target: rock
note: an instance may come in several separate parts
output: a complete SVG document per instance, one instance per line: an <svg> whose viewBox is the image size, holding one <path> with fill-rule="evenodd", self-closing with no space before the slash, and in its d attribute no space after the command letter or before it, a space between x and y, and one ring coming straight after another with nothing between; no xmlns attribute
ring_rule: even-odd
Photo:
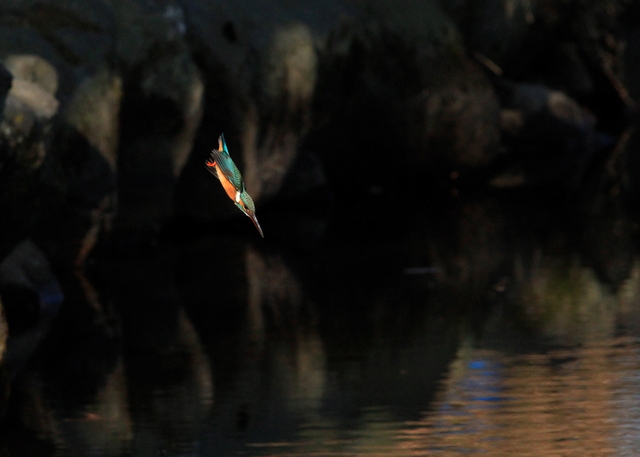
<svg viewBox="0 0 640 457"><path fill-rule="evenodd" d="M329 176L348 188L373 185L392 188L397 185L406 186L412 181L416 187L425 188L425 181L448 181L449 173L486 166L496 153L499 137L497 100L488 79L464 54L462 41L453 24L436 2L404 3L400 7L387 5L382 2L372 2L371 12L333 31L321 56L321 70L316 97L320 129L313 131L315 146L327 165Z"/></svg>
<svg viewBox="0 0 640 457"><path fill-rule="evenodd" d="M317 60L312 34L308 26L300 23L292 23L276 29L266 52L262 58L261 67L262 79L259 83L257 103L249 107L241 137L243 150L248 152L245 156L245 178L247 186L254 189L254 199L272 199L278 192L284 178L296 157L301 139L308 129L311 115L310 107L315 88L317 73Z"/></svg>
<svg viewBox="0 0 640 457"><path fill-rule="evenodd" d="M414 181L421 184L425 175L449 176L451 169L470 169L487 165L494 155L499 136L497 101L487 78L464 55L462 42L453 25L435 1L419 3L405 2L391 6L377 0L355 5L328 1L314 20L305 14L313 2L301 2L294 7L278 3L271 4L268 15L273 21L265 22L255 15L266 13L260 8L225 6L206 8L194 1L186 10L187 25L198 40L193 44L200 53L197 58L209 79L209 103L216 108L204 114L205 131L182 175L176 200L182 214L207 220L237 212L203 170L202 164L221 131L225 132L232 156L244 173L247 189L258 203L279 197L283 181L304 141L304 149L321 157L329 179L339 190L368 188L372 184Z"/></svg>
<svg viewBox="0 0 640 457"><path fill-rule="evenodd" d="M187 28L183 6L174 1L163 1L153 4L137 1L122 1L113 5L117 24L117 51L122 64L124 79L121 122L122 128L118 166L119 176L117 228L124 232L156 232L173 214L174 189L177 179L192 150L195 136L201 123L205 87L201 70L193 59L187 40Z"/></svg>
<svg viewBox="0 0 640 457"><path fill-rule="evenodd" d="M592 128L595 124L595 120L593 116L582 108L577 102L562 91L555 90L547 86L541 84L521 83L513 83L503 79L498 85L498 91L501 97L502 106L506 109L520 110L528 116L538 114L544 111L557 118L587 128Z"/></svg>
<svg viewBox="0 0 640 457"><path fill-rule="evenodd" d="M17 245L15 249L0 262L0 288L6 289L31 291L37 300L38 314L55 315L63 298L63 294L44 253L30 240L25 240ZM3 294L5 308L12 306L20 306L20 303L10 303L7 297Z"/></svg>
<svg viewBox="0 0 640 457"><path fill-rule="evenodd" d="M75 128L108 163L112 171L116 172L119 142L120 120L120 106L122 99L122 78L118 73L108 67L104 67L82 82L76 89L65 113L66 120Z"/></svg>
<svg viewBox="0 0 640 457"><path fill-rule="evenodd" d="M208 220L238 215L237 210L218 189L208 173L203 173L203 163L211 149L215 147L220 133L224 133L233 159L242 171L246 186L260 211L261 203L275 198L297 155L301 143L310 126L313 99L318 72L317 39L338 19L329 12L335 10L337 2L330 3L322 14L318 14L313 25L303 17L313 6L313 2L305 1L293 6L278 2L270 4L266 13L263 3L255 2L254 6L230 2L219 4L192 2L185 4L185 19L188 27L191 46L205 79L205 108L202 126L191 158L181 175L176 201L180 215ZM263 21L264 14L268 14L272 21Z"/></svg>
<svg viewBox="0 0 640 457"><path fill-rule="evenodd" d="M28 170L37 170L42 164L45 157L45 135L51 120L58 110L59 104L54 94L57 89L57 72L50 63L43 59L32 55L10 55L4 59L7 67L13 77L11 88L6 99L4 111L4 116L0 129L2 140L18 167Z"/></svg>
<svg viewBox="0 0 640 457"><path fill-rule="evenodd" d="M32 236L47 253L53 263L68 265L82 265L92 248L101 226L105 223L113 204L115 161L118 138L118 109L121 87L118 76L111 68L113 41L110 15L101 2L70 2L62 6L54 2L27 2L13 1L6 5L6 22L0 23L0 54L15 78L4 109L5 117L0 127L0 135L4 146L2 189L0 212L12 220L12 224L0 226L1 235L0 254L6 253L23 237Z"/></svg>
<svg viewBox="0 0 640 457"><path fill-rule="evenodd" d="M504 169L489 181L492 186L504 188L530 184L552 186L557 189L578 190L584 172L588 167L597 151L609 145L604 136L595 131L596 121L592 115L564 93L539 84L513 83L502 79L497 86L503 108L501 115L503 142L508 152L501 158Z"/></svg>
<svg viewBox="0 0 640 457"><path fill-rule="evenodd" d="M619 129L619 123L635 105L625 86L623 61L625 45L619 34L619 22L631 22L637 7L627 2L578 0L570 2L559 0L532 2L528 0L515 0L507 2L499 0L444 2L444 7L454 18L464 36L468 50L482 61L492 73L520 81L534 81L562 91L580 103L589 107L603 125L610 129ZM631 48L635 46L632 32L627 34Z"/></svg>
<svg viewBox="0 0 640 457"><path fill-rule="evenodd" d="M0 24L0 55L16 77L5 108L5 151L1 161L8 178L3 178L0 214L26 213L0 242L6 253L27 229L54 263L83 265L103 227L112 225L123 232L138 232L138 239L153 238L173 216L212 221L241 215L202 165L222 131L260 212L269 201L285 197L292 200L310 189L293 178L301 151L321 159L313 177L333 183L338 198L373 188L380 190L450 185L450 180L483 176L500 154L500 121L509 122L509 132L518 137L537 119L544 129L557 118L568 124L570 142L581 139L580 122L593 122L578 103L594 101L617 86L616 46L606 44L611 20L621 11L617 3L611 12L579 0L580 12L573 17L559 0L539 3L522 1L438 2L328 1L319 6L316 1L284 2L224 2L162 0L151 2L136 0L70 2L11 0L2 7L7 19ZM538 77L550 91L540 116L520 116L518 102L501 113L495 76ZM553 68L541 61L538 47L522 52L531 42L540 44L568 63ZM535 86L522 86L512 96L541 102ZM45 230L42 223L45 215L55 222ZM568 33L554 40L555 31Z"/></svg>
<svg viewBox="0 0 640 457"><path fill-rule="evenodd" d="M442 2L443 8L451 17L458 27L468 49L492 63L499 71L517 47L521 45L526 36L536 19L536 3L529 0L511 0L507 2L499 0L492 0L468 1L464 0L453 2Z"/></svg>

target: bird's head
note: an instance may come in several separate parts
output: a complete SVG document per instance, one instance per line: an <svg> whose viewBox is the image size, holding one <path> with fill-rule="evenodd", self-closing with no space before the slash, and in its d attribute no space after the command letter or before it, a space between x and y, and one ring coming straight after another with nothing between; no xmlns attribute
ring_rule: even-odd
<svg viewBox="0 0 640 457"><path fill-rule="evenodd" d="M259 232L264 239L264 235L260 225L255 215L255 205L252 199L246 191L243 191L240 196L239 200L235 203L238 208L246 215L250 218Z"/></svg>

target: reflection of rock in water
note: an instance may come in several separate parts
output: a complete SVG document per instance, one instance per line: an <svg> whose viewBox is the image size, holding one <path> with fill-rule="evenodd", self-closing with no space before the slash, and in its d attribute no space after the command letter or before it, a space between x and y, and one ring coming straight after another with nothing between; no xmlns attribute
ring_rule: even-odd
<svg viewBox="0 0 640 457"><path fill-rule="evenodd" d="M35 454L39 446L66 450L71 455L90 455L99 452L103 455L120 455L128 449L131 438L131 427L122 360L118 353L117 336L114 331L113 323L95 290L79 271L75 276L61 276L61 282L65 288L66 298L52 329L24 370L15 375L11 400L10 420L15 433L13 439L23 444Z"/></svg>
<svg viewBox="0 0 640 457"><path fill-rule="evenodd" d="M621 201L613 196L590 198L584 196L580 206L561 202L550 202L537 210L519 211L521 222L511 226L513 252L510 256L512 281L508 289L509 300L513 308L523 312L524 323L545 336L568 342L578 343L615 335L620 329L620 314L626 303L630 302L630 290L635 290L632 284L637 261L635 252L637 244L634 223L621 209Z"/></svg>
<svg viewBox="0 0 640 457"><path fill-rule="evenodd" d="M9 440L15 439L26 450L28 455L35 455L38 448L52 447L58 449L65 449L68 455L76 456L95 455L116 456L123 455L130 447L132 436L132 430L126 393L126 383L121 362L106 378L103 385L92 398L85 398L85 403L68 409L66 404L47 386L48 380L36 371L29 371L20 377L20 385L12 393L12 405L19 405L19 411L10 411L18 416L10 416L15 436Z"/></svg>
<svg viewBox="0 0 640 457"><path fill-rule="evenodd" d="M57 409L58 419L56 426L56 433L58 437L57 447L69 449L70 454L80 456L89 455L119 456L129 451L133 438L133 429L127 392L127 380L125 374L123 360L119 359L113 369L106 377L103 385L92 398L86 398L86 403L75 410Z"/></svg>
<svg viewBox="0 0 640 457"><path fill-rule="evenodd" d="M627 279L622 282L617 295L620 301L618 320L618 325L635 334L640 334L640 260L636 259L633 264Z"/></svg>
<svg viewBox="0 0 640 457"><path fill-rule="evenodd" d="M165 450L171 453L178 450L197 451L201 423L211 409L214 386L211 365L189 316L183 310L181 297L176 288L170 257L160 255L149 258L135 259L114 263L108 275L115 306L122 314L122 323L126 385L133 425L132 441L131 446L135 455L151 455Z"/></svg>
<svg viewBox="0 0 640 457"><path fill-rule="evenodd" d="M248 288L248 305L250 328L258 331L258 335L264 332L265 326L269 325L282 331L296 333L303 328L314 322L314 312L313 307L305 298L302 286L287 265L281 255L273 253L262 253L251 247L246 248L246 265Z"/></svg>
<svg viewBox="0 0 640 457"><path fill-rule="evenodd" d="M111 286L109 295L112 299L106 306L101 295L82 274L62 278L66 301L49 337L27 369L17 377L12 394L11 425L17 432L16 441L30 443L32 455L39 446L64 449L65 455L112 455L157 453L160 449L196 449L200 423L208 414L212 402L213 382L210 364L191 322L180 306L170 275L165 274L162 262L139 260L115 265L102 271L102 279ZM123 315L117 320L114 309Z"/></svg>
<svg viewBox="0 0 640 457"><path fill-rule="evenodd" d="M317 333L317 319L315 305L306 297L302 285L280 255L262 253L248 246L246 253L248 286L249 290L248 305L249 336L262 348L283 388L288 394L284 400L290 408L296 409L300 401L307 402L302 409L311 410L309 402L318 404L322 396L325 379L325 355L322 342Z"/></svg>
<svg viewBox="0 0 640 457"><path fill-rule="evenodd" d="M47 335L51 327L53 320L58 313L63 297L61 287L50 266L48 259L36 244L29 240L24 240L15 247L0 263L0 291L3 297L3 304L7 319L7 325L11 326L11 338L7 343L6 365L9 372L13 375L21 370Z"/></svg>
<svg viewBox="0 0 640 457"><path fill-rule="evenodd" d="M218 391L213 420L225 440L210 439L205 446L210 455L230 455L229 447L241 446L247 435L259 440L289 440L299 425L317 419L325 390L326 378L326 357L323 342L317 331L316 306L306 295L302 285L281 253L261 251L242 242L244 263L240 267L244 275L231 283L228 276L215 276L207 283L201 283L199 287L207 294L213 288L218 299L207 304L216 303L219 319L230 318L226 306L237 306L243 315L235 317L243 322L235 325L238 333L222 339L209 337L213 359L220 360L220 375L235 381L231 384L224 383ZM211 269L226 271L235 260L221 255L227 251L211 246L215 251L208 252L207 256L218 253L217 259L227 263L226 267L217 265ZM228 338L233 338L233 348L229 344ZM240 290L243 298L237 297ZM215 314L209 319L216 320Z"/></svg>
<svg viewBox="0 0 640 457"><path fill-rule="evenodd" d="M177 314L177 325L164 342L157 341L158 345L138 348L127 357L129 392L131 396L131 410L135 422L132 448L134 455L153 455L159 452L173 452L197 451L200 447L199 441L203 422L209 414L213 400L214 387L210 362L187 315L180 309Z"/></svg>
<svg viewBox="0 0 640 457"><path fill-rule="evenodd" d="M534 325L546 336L556 338L568 342L582 342L614 336L616 328L616 319L619 303L617 298L610 288L600 282L591 268L581 265L577 257L567 259L543 253L539 250L532 263L525 267L524 275L516 280L519 286L518 301L530 322Z"/></svg>

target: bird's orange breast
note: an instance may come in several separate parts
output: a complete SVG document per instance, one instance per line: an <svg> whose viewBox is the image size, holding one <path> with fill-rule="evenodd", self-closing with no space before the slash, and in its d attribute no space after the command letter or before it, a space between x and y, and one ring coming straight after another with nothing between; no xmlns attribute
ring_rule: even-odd
<svg viewBox="0 0 640 457"><path fill-rule="evenodd" d="M231 199L235 201L237 191L230 181L226 178L222 172L221 172L219 167L216 167L216 169L217 175L225 191L229 197Z"/></svg>

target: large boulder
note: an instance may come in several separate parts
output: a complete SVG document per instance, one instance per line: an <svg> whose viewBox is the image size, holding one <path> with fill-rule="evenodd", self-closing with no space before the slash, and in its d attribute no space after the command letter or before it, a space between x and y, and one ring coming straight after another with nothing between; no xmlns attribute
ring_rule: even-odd
<svg viewBox="0 0 640 457"><path fill-rule="evenodd" d="M616 53L602 44L621 9L617 1L611 11L587 1L574 2L580 7L573 17L562 1L538 2L440 2L328 1L319 6L316 1L285 2L177 0L58 1L9 0L0 7L0 56L14 77L0 134L2 139L0 211L16 222L0 227L0 253L9 251L25 234L33 237L55 264L83 265L104 226L145 234L156 234L174 215L210 221L241 215L202 165L222 131L260 213L268 202L285 196L290 199L330 182L340 199L371 190L417 190L467 177L483 177L500 154L501 101L494 86L506 74L518 82L532 73L551 90L566 89L567 107L588 102L602 114L627 103L618 78ZM571 65L552 67L540 61L541 51L559 45L553 55ZM558 31L566 32L558 42L548 41Z"/></svg>
<svg viewBox="0 0 640 457"><path fill-rule="evenodd" d="M116 23L116 54L123 77L123 92L120 121L122 127L118 159L118 212L115 222L118 230L129 234L143 232L153 236L172 215L174 186L192 150L195 136L201 123L204 91L203 76L193 57L187 38L188 32L184 9L180 2L171 1L149 2L126 0L112 4Z"/></svg>
<svg viewBox="0 0 640 457"><path fill-rule="evenodd" d="M499 137L497 100L490 84L479 68L465 56L462 40L454 25L436 2L405 2L401 7L374 1L369 12L364 11L348 25L336 29L331 35L323 52L321 77L317 97L319 127L314 133L313 143L325 160L329 176L338 181L350 193L365 185L393 189L425 188L434 183L442 184L469 171L487 166L496 155Z"/></svg>
<svg viewBox="0 0 640 457"><path fill-rule="evenodd" d="M637 28L638 8L635 3L617 0L597 1L589 0L505 1L499 0L464 0L457 2L443 2L444 7L454 19L465 39L466 49L492 72L515 80L540 83L562 91L594 112L603 126L615 130L620 127L620 122L634 105L625 86L625 54L629 55L628 62L633 66L636 42L634 28ZM620 22L630 25L625 35L620 33ZM629 82L634 85L634 81L630 77Z"/></svg>
<svg viewBox="0 0 640 457"><path fill-rule="evenodd" d="M95 244L99 230L112 209L117 135L119 84L111 65L113 40L109 10L102 2L69 2L62 6L55 2L15 1L2 4L5 20L0 25L0 56L13 76L13 83L5 106L0 138L3 145L0 212L11 224L1 224L2 239L0 254L6 254L22 237L33 237L54 263L64 265L82 265Z"/></svg>
<svg viewBox="0 0 640 457"><path fill-rule="evenodd" d="M373 185L406 183L408 178L424 187L424 174L448 181L450 175L486 166L495 155L499 138L497 98L481 69L466 57L460 35L436 1L390 4L374 0L358 4L340 1L324 2L321 9L315 2L274 2L265 10L262 2L212 4L194 1L185 6L185 17L195 55L205 79L206 102L202 128L191 159L182 174L177 200L181 214L209 220L224 214L238 213L202 166L219 133L224 131L232 156L243 172L249 193L259 205L283 194L292 197L291 189L282 189L283 183L310 191L295 180L284 179L300 164L295 160L300 152L320 156L332 188L354 191ZM318 187L325 173L305 170ZM303 163L321 163L313 158Z"/></svg>
<svg viewBox="0 0 640 457"><path fill-rule="evenodd" d="M239 214L219 186L204 169L203 163L210 150L217 146L217 137L224 131L233 160L242 170L247 189L257 204L276 198L298 154L301 142L310 127L313 99L318 73L317 45L322 33L335 24L338 16L330 14L339 2L329 2L327 9L310 23L305 15L314 2L305 1L293 5L274 1L267 8L263 2L252 1L242 3L228 2L212 4L208 2L190 2L184 5L190 45L203 76L205 87L205 106L202 123L191 158L183 172L177 198L178 211L182 215L208 220ZM272 19L265 22L265 14Z"/></svg>

